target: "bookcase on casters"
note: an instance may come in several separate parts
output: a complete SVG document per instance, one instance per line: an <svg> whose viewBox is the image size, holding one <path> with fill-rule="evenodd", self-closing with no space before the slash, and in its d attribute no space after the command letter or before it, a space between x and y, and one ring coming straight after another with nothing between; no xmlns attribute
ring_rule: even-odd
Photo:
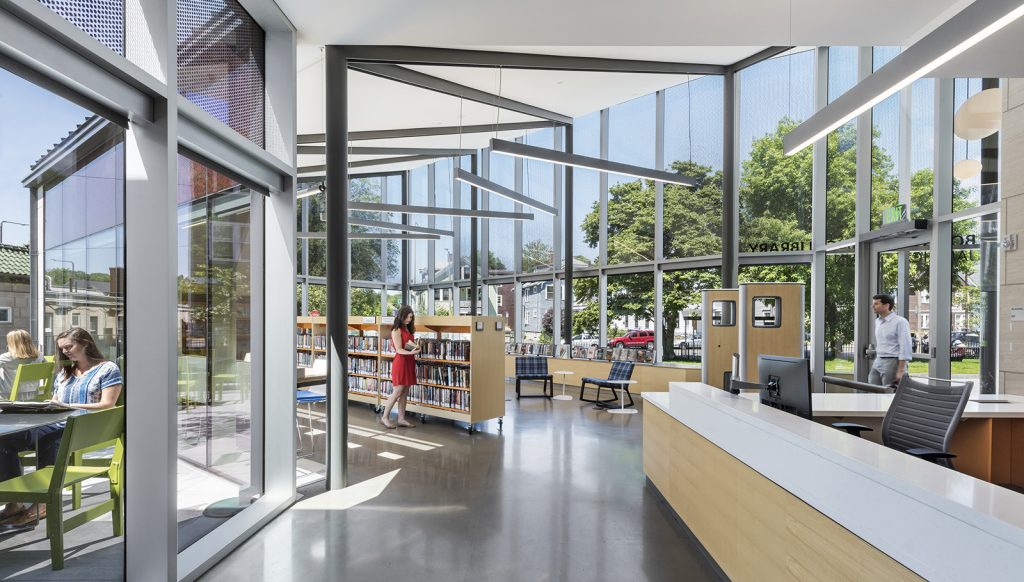
<svg viewBox="0 0 1024 582"><path fill-rule="evenodd" d="M491 316L416 316L417 341L423 349L417 358L417 384L410 392L407 411L468 423L468 431L473 432L476 423L497 418L501 427L505 410L504 377L504 318ZM382 353L382 370L387 369L394 357L394 353ZM391 328L391 318L382 318L382 335L386 337ZM391 391L390 381L383 389L380 397L385 400Z"/></svg>
<svg viewBox="0 0 1024 582"><path fill-rule="evenodd" d="M348 322L348 396L350 400L373 405L375 410L381 410L381 384L386 382L390 386L390 373L386 378L380 373L382 369L381 350L387 338L385 333L381 331L381 317L368 317L350 316Z"/></svg>
<svg viewBox="0 0 1024 582"><path fill-rule="evenodd" d="M467 423L470 432L475 431L475 424L497 418L502 426L505 409L504 378L504 318L491 316L417 316L417 340L425 348L417 359L417 384L410 392L407 411ZM389 341L393 317L353 317L348 319L348 396L350 400L370 404L379 412L393 389L391 383L391 367L395 353ZM298 317L297 322L297 363L308 381L326 375L327 318Z"/></svg>

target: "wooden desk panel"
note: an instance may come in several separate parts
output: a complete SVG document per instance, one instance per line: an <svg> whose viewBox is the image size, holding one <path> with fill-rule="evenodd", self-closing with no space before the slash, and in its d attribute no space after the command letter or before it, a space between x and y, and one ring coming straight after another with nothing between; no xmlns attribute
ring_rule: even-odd
<svg viewBox="0 0 1024 582"><path fill-rule="evenodd" d="M643 460L645 473L728 576L735 580L923 580L912 571L713 444L656 406L645 406Z"/></svg>

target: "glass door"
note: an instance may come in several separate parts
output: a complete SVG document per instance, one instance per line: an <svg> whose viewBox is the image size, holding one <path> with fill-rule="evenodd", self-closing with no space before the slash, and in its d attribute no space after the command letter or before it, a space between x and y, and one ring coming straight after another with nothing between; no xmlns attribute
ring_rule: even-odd
<svg viewBox="0 0 1024 582"><path fill-rule="evenodd" d="M260 415L254 409L261 393L253 379L253 361L258 362L261 305L259 283L263 280L260 230L262 195L194 161L179 156L178 231L178 419L178 497L179 551L224 521L214 517L226 517L246 505L262 491Z"/></svg>
<svg viewBox="0 0 1024 582"><path fill-rule="evenodd" d="M907 319L910 325L913 358L909 365L909 373L913 376L926 377L930 375L929 367L931 356L929 336L930 312L929 286L930 280L930 254L928 245L918 245L879 251L874 254L875 262L874 269L876 280L875 292L889 294L895 299L895 312Z"/></svg>

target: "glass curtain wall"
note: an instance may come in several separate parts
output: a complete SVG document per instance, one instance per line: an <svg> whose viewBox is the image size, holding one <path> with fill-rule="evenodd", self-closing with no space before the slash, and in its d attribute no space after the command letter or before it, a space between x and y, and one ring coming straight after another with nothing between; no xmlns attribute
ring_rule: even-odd
<svg viewBox="0 0 1024 582"><path fill-rule="evenodd" d="M554 222L556 218L545 213L534 210L534 220L523 222L522 273L549 272L554 270L555 261L554 252ZM528 159L523 161L523 194L530 198L554 207L555 179L554 164ZM544 129L526 134L524 142L529 145L551 149L555 148L555 131L551 129Z"/></svg>
<svg viewBox="0 0 1024 582"><path fill-rule="evenodd" d="M655 259L655 186L653 181L608 174L606 243L607 247L607 264L612 265L651 261ZM644 167L655 167L656 99L654 93L611 107L609 111L608 159ZM584 220L584 234L588 241L597 237L595 230L601 228L599 213L592 211Z"/></svg>
<svg viewBox="0 0 1024 582"><path fill-rule="evenodd" d="M54 337L72 327L81 327L93 337L102 356L118 365L124 375L126 363L125 250L125 132L119 125L0 67L0 297L0 353L14 349L6 343L8 332L24 329L42 355L55 355ZM111 515L99 513L98 519L83 522L74 532L73 550L66 554L65 570L50 574L46 526L12 529L8 525L0 538L0 578L8 579L29 576L57 577L66 572L101 570L110 578L124 578L124 537L111 538ZM124 15L117 5L97 6L92 24L81 17L85 3L43 3L117 52L123 52L123 27L104 31L99 24L112 24ZM94 511L109 497L109 482L104 479L91 479L82 484L82 511ZM15 399L51 398L23 382ZM120 403L132 398L132 387L125 378ZM34 460L29 456L22 465L26 474L34 470ZM12 385L0 389L0 399L11 399ZM49 508L51 517L61 509ZM141 378L135 387L145 387Z"/></svg>
<svg viewBox="0 0 1024 582"><path fill-rule="evenodd" d="M574 269L593 267L599 264L600 212L600 173L579 168L573 170L574 189L573 198L573 221L574 229L572 254ZM601 135L600 112L595 112L583 117L574 119L573 133L575 153L591 157L601 157L600 139Z"/></svg>
<svg viewBox="0 0 1024 582"><path fill-rule="evenodd" d="M782 137L813 113L813 93L816 50L802 50L767 60L740 71L738 80L739 92L738 118L740 162L739 225L739 252L744 253L782 253L811 250L811 192L812 164L811 147L791 156L782 154Z"/></svg>
<svg viewBox="0 0 1024 582"><path fill-rule="evenodd" d="M204 509L216 501L234 499L245 503L262 492L262 476L258 473L261 435L252 433L254 393L260 393L251 383L252 343L262 336L252 315L262 312L262 306L253 302L252 285L263 280L263 266L253 261L253 237L262 226L254 220L254 211L263 198L238 182L182 155L178 159L178 358L178 501L179 543L184 548L221 522L204 518Z"/></svg>
<svg viewBox="0 0 1024 582"><path fill-rule="evenodd" d="M701 334L702 304L701 290L721 288L721 268L715 267L669 271L663 272L662 313L662 341L663 361L677 361L700 364L702 340Z"/></svg>

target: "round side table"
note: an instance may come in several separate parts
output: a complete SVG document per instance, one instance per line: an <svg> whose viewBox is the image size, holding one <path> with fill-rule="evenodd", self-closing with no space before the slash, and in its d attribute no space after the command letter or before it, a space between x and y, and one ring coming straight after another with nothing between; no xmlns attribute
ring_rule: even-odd
<svg viewBox="0 0 1024 582"><path fill-rule="evenodd" d="M608 409L608 412L612 414L637 414L638 412L635 408L625 409L624 398L626 386L632 384L636 384L638 381L630 380L620 380L618 381L611 381L611 382L620 384L620 408L616 409Z"/></svg>
<svg viewBox="0 0 1024 582"><path fill-rule="evenodd" d="M560 395L556 395L552 397L555 400L559 400L568 401L574 398L570 395L565 394L565 384L567 375L575 375L575 373L571 371L556 371L551 373L554 375L562 375L562 392Z"/></svg>

